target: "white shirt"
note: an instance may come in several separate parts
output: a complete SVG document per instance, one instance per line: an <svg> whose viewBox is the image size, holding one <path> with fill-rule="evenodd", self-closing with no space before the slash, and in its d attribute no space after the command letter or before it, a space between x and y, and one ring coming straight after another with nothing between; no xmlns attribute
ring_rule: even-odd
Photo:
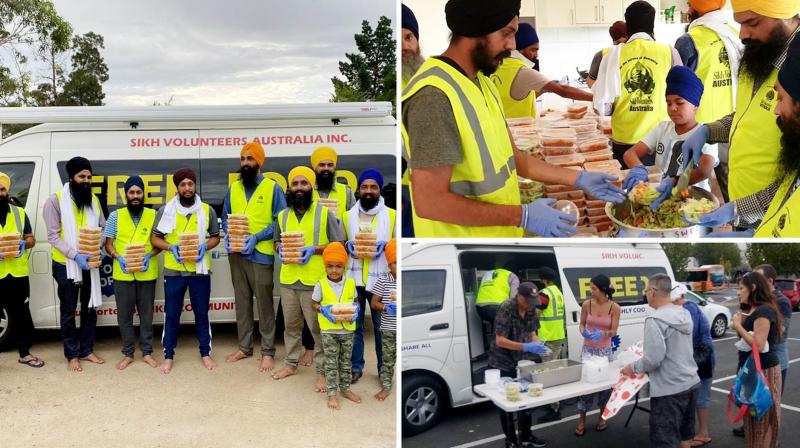
<svg viewBox="0 0 800 448"><path fill-rule="evenodd" d="M656 154L655 164L659 169L663 177L673 177L678 176L683 172L682 163L682 147L683 141L696 132L699 127L699 125L684 134L678 135L675 129L675 125L671 120L661 122L646 135L641 141L648 147L648 154ZM718 146L706 144L702 150L702 154L713 157L715 166L719 163ZM710 183L707 179L694 185L710 192Z"/></svg>

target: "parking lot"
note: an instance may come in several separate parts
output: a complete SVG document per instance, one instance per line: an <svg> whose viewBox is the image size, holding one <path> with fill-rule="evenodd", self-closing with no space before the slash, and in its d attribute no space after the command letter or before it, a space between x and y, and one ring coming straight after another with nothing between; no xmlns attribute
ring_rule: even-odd
<svg viewBox="0 0 800 448"><path fill-rule="evenodd" d="M599 412L594 410L587 418L587 429L584 437L578 438L572 434L579 418L573 401L570 405L562 405L562 420L534 426L534 434L548 441L548 447L587 447L649 446L648 414L639 410L635 411L628 427L623 426L633 406L627 406L608 422L608 429L601 433L593 431ZM417 436L403 438L403 445L417 447L451 447L455 448L480 447L504 447L504 438L500 425L497 408L489 401L481 404L450 410L436 427ZM733 436L732 431L733 426L727 421L727 403L728 391L734 383L737 358L735 343L737 339L733 331L729 330L723 337L715 340L716 366L712 391L709 423L713 446L744 446L744 439ZM800 440L800 381L800 313L795 313L797 323L790 328L788 344L791 363L788 373L785 391L782 401L782 419L780 439L783 446L795 446L790 440ZM735 289L728 289L709 295L710 301L726 306L734 312L738 305ZM545 413L545 409L535 410L534 420ZM639 403L647 407L647 398Z"/></svg>

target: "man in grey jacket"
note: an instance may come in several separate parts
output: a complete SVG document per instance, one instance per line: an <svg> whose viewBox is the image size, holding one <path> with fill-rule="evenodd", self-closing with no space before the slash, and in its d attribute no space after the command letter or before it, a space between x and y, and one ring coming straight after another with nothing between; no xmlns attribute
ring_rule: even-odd
<svg viewBox="0 0 800 448"><path fill-rule="evenodd" d="M688 311L682 307L674 304L671 299L672 280L666 274L657 274L650 277L646 295L649 305L655 309L654 313L644 321L644 336L643 357L634 363L623 368L622 373L628 375L634 373L647 373L650 381L651 411L649 419L650 427L650 446L656 448L673 448L678 445L688 448L695 433L695 421L694 410L698 392L699 377L696 372L697 367L693 357L692 334L692 319Z"/></svg>

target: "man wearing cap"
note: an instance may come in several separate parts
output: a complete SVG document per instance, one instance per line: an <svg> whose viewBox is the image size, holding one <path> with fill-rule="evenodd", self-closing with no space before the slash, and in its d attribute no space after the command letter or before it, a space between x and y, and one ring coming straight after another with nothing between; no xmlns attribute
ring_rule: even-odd
<svg viewBox="0 0 800 448"><path fill-rule="evenodd" d="M786 180L777 176L783 169L780 158L781 131L773 115L780 97L775 85L780 71L786 61L790 45L800 28L800 0L778 0L770 1L748 0L731 0L734 18L741 26L739 35L744 45L744 51L741 58L736 95L735 112L702 126L700 130L683 145L684 164L688 163L690 157L697 161L702 153L701 148L704 143L730 143L728 161L729 165L728 196L731 201L737 201ZM766 233L771 234L772 226Z"/></svg>
<svg viewBox="0 0 800 448"><path fill-rule="evenodd" d="M538 316L540 324L537 334L540 340L544 342L552 353L550 359L555 360L565 358L567 353L567 345L565 323L564 297L556 282L559 277L557 272L549 267L541 267L539 271L539 276L545 287L539 291L538 299L540 303L536 308L540 310ZM561 419L560 408L560 403L556 402L551 405L548 413L540 417L536 422L543 423Z"/></svg>
<svg viewBox="0 0 800 448"><path fill-rule="evenodd" d="M152 357L153 347L153 311L156 282L158 275L158 262L151 259L161 252L151 244L150 237L154 228L156 213L154 209L144 207L145 196L145 186L141 176L131 176L125 183L126 207L115 210L110 214L103 232L106 253L113 258L113 280L114 294L117 305L117 318L123 344L122 352L124 357L116 366L118 370L123 370L134 361L135 343L135 332L133 324L134 313L139 315L140 347L144 362L153 367L157 367L157 361ZM142 265L129 272L126 258L127 248L131 244L144 245L144 256Z"/></svg>
<svg viewBox="0 0 800 448"><path fill-rule="evenodd" d="M262 373L273 369L275 354L275 310L273 296L274 243L275 223L278 213L286 207L286 200L280 185L260 174L265 160L264 148L257 141L244 144L240 152L240 162L239 179L233 182L224 200L222 222L226 235L225 240L234 291L239 346L237 351L226 356L226 362L233 362L252 356L254 323L253 301L255 296L261 345L261 361L259 369ZM233 252L228 239L228 214L244 215L248 217L249 235L241 252Z"/></svg>
<svg viewBox="0 0 800 448"><path fill-rule="evenodd" d="M539 45L539 39L535 29L529 23L520 23L515 36L516 50L511 51L510 56L505 58L491 78L499 92L506 118L537 117L536 108L536 98L546 92L554 93L562 97L577 100L592 101L592 93L552 81L534 68L534 61L538 59Z"/></svg>
<svg viewBox="0 0 800 448"><path fill-rule="evenodd" d="M313 196L314 201L321 199L335 199L337 204L335 212L335 216L341 221L344 217L345 213L352 208L355 202L355 197L352 190L348 185L337 182L336 172L338 155L334 149L330 147L323 146L317 148L311 155L311 164L316 176L316 184L314 185Z"/></svg>
<svg viewBox="0 0 800 448"><path fill-rule="evenodd" d="M368 302L377 279L389 270L384 250L386 243L395 237L396 211L384 205L384 199L381 195L383 184L383 176L377 169L368 168L358 177L359 191L359 200L347 213L344 220L344 227L347 238L346 246L350 256L347 275L355 280L361 309L365 310L369 309ZM353 380L357 381L363 374L365 364L364 355L364 312L358 318L352 355L352 370ZM373 258L358 258L355 250L356 236L362 227L369 228L377 234L377 252ZM378 364L378 373L382 367L381 336L380 331L375 331L375 348ZM380 315L378 311L372 310L372 325L374 330L379 329Z"/></svg>
<svg viewBox="0 0 800 448"><path fill-rule="evenodd" d="M3 244L8 246L4 253L12 252L15 256L8 258L4 257L0 258L0 307L5 309L12 324L9 326L12 338L16 343L19 355L18 362L36 368L44 366L44 362L30 353L34 329L28 301L30 294L28 263L29 253L27 249L35 245L35 240L29 218L22 207L17 207L9 202L11 195L11 179L7 174L0 172L0 233L7 235L19 235L19 239L9 240L4 240Z"/></svg>
<svg viewBox="0 0 800 448"><path fill-rule="evenodd" d="M218 366L211 357L211 329L208 314L210 298L211 250L220 243L218 218L214 209L196 194L197 175L189 168L181 168L173 174L173 181L178 193L157 212L151 238L151 242L154 247L164 252L164 285L165 319L162 340L165 358L160 368L166 375L172 370L185 294L188 288L195 324L195 328L202 363L206 369L213 370ZM197 255L184 258L180 255L180 235L196 234L199 241Z"/></svg>
<svg viewBox="0 0 800 448"><path fill-rule="evenodd" d="M516 378L517 363L523 359L532 360L547 352L547 346L538 338L539 322L535 312L536 307L539 303L537 296L537 287L531 282L521 282L514 298L509 299L502 303L497 313L494 324L495 330L495 341L489 354L489 369L500 369L501 376ZM518 441L516 428L512 417L500 409L500 418L502 427L506 437L506 446L519 444L524 447L546 447L546 441L535 436L531 433L532 410L518 412L518 430L522 440Z"/></svg>
<svg viewBox="0 0 800 448"><path fill-rule="evenodd" d="M401 20L402 32L401 36L402 42L402 47L401 86L403 91L411 79L421 66L424 60L421 54L419 39L419 26L416 18L412 10L404 4L402 4L402 11Z"/></svg>
<svg viewBox="0 0 800 448"><path fill-rule="evenodd" d="M315 347L314 359L315 369L318 376L315 388L316 392L326 392L327 388L323 366L323 349L316 312L312 308L312 295L315 284L325 277L325 269L321 254L330 242L344 242L345 236L341 223L331 211L314 200L313 187L317 180L314 171L304 166L299 166L292 169L289 174L286 195L287 207L278 214L274 239L282 265L280 272L281 307L285 324L284 340L287 354L284 367L272 373L272 377L277 380L296 374L300 357L304 353L301 338L304 320L311 330ZM281 233L290 231L294 232L299 231L303 232L305 246L301 248L302 258L297 264L286 264L281 245Z"/></svg>
<svg viewBox="0 0 800 448"><path fill-rule="evenodd" d="M66 164L67 181L59 191L49 197L43 208L43 216L47 229L48 239L51 249L53 276L58 286L57 291L60 303L60 322L65 356L68 361L68 370L75 372L82 371L81 360L101 364L105 361L93 353L97 317L96 308L102 305L102 298L99 269L90 267L90 256L78 253L78 236L80 227L104 227L105 219L99 201L92 193L92 168L90 162L84 158L79 156L70 159ZM75 313L77 309L80 300L80 332L76 328Z"/></svg>
<svg viewBox="0 0 800 448"><path fill-rule="evenodd" d="M602 59L613 47L626 42L628 37L626 25L624 21L615 21L609 28L609 34L612 40L613 45L597 52L592 59L586 81L589 88L593 86L597 79L600 65Z"/></svg>
<svg viewBox="0 0 800 448"><path fill-rule="evenodd" d="M514 147L505 119L499 93L489 77L516 46L514 36L518 28L520 0L502 0L491 2L480 0L448 0L445 10L448 25L454 34L448 48L441 56L428 58L404 91L401 129L405 154L410 166L414 229L416 237L520 237L526 231L544 236L565 236L576 231L574 218L550 208L554 200L541 200L522 206L517 175L538 181L571 185L603 200L622 202L622 190L609 183L616 179L603 173L580 172L552 166L539 159L524 154Z"/></svg>

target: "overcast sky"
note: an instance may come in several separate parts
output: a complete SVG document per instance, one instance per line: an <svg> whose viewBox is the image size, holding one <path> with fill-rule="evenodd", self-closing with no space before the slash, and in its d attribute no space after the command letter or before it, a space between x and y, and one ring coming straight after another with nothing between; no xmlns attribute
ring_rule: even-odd
<svg viewBox="0 0 800 448"><path fill-rule="evenodd" d="M361 20L368 19L374 28L380 16L387 15L395 26L395 0L295 0L291 1L257 0L141 0L133 1L111 0L53 0L59 14L71 23L77 35L92 31L105 36L105 49L102 53L109 68L110 80L104 84L107 105L151 105L153 101L166 102L171 96L175 105L198 104L242 104L286 102L327 102L333 91L330 78L339 74L338 61L343 60L346 52L356 52L354 34L360 32Z"/></svg>

